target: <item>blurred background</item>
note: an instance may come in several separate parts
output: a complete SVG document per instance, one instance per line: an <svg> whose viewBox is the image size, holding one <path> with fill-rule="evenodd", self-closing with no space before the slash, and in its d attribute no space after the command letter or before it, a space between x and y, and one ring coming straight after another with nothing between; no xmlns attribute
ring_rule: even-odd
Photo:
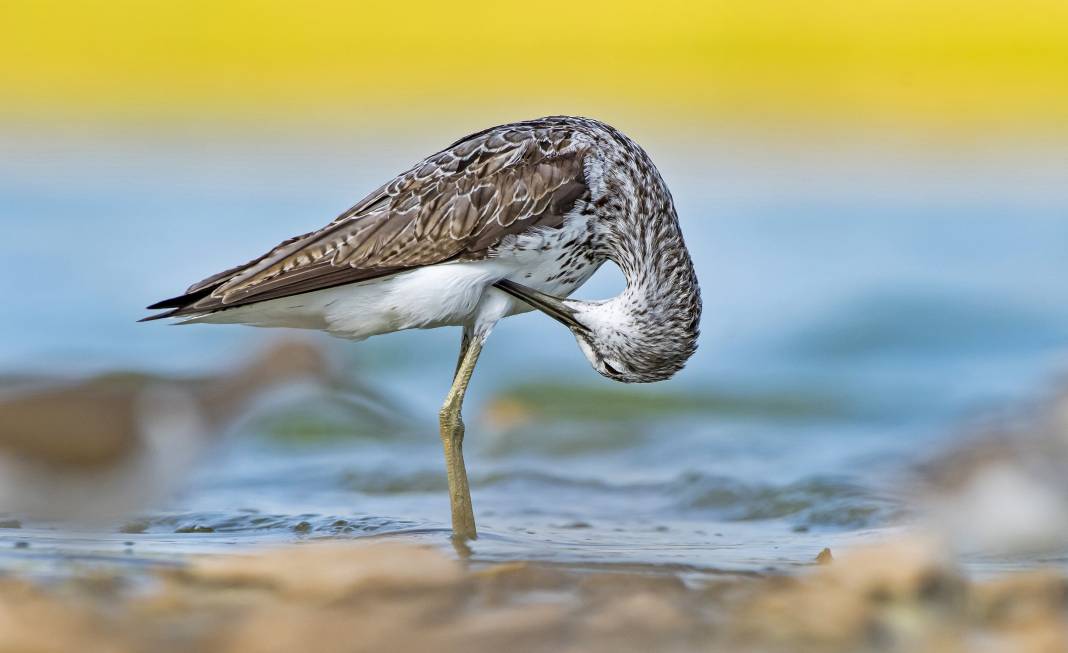
<svg viewBox="0 0 1068 653"><path fill-rule="evenodd" d="M865 538L917 518L911 475L933 456L1018 417L1055 390L1068 342L1068 157L1068 4L1055 0L820 1L451 3L26 1L0 3L0 315L0 397L22 407L0 429L12 465L0 541L31 543L35 550L163 555L309 537L407 531L442 538L449 514L435 420L460 342L456 330L400 333L353 345L315 336L300 341L318 351L343 381L254 394L239 373L283 334L242 327L135 324L146 306L210 274L253 257L290 235L317 228L419 158L485 126L551 114L587 115L612 123L647 148L673 190L706 304L700 349L685 371L669 382L640 388L615 385L591 372L569 333L537 314L503 322L487 345L467 403L467 460L483 537L474 552L485 559L622 560L757 569L808 561L825 545ZM43 503L116 508L107 521L72 527L15 499L42 496L32 480L74 485ZM599 299L619 292L623 279L607 265L577 296ZM132 418L102 429L101 401L78 403L89 387ZM60 416L32 439L14 427L43 413Z"/></svg>

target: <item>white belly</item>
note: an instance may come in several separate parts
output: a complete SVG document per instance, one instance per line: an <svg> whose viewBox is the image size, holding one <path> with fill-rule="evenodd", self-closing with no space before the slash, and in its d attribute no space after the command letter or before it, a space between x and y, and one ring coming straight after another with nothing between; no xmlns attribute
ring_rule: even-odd
<svg viewBox="0 0 1068 653"><path fill-rule="evenodd" d="M568 228L531 236L523 236L525 248L499 252L497 256L482 261L445 263L419 268L380 279L341 286L235 308L192 319L188 323L240 323L254 326L302 328L322 330L339 337L359 340L375 335L415 328L491 324L506 316L531 310L529 306L492 287L496 281L508 278L556 296L567 296L589 279L599 266L600 262L583 266L565 281L557 280L559 247L571 237ZM548 250L533 246L539 242L549 243Z"/></svg>

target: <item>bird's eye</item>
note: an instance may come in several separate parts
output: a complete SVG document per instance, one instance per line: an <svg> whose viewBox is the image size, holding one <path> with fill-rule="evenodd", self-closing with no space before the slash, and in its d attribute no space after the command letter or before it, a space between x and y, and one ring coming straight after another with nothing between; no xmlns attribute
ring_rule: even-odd
<svg viewBox="0 0 1068 653"><path fill-rule="evenodd" d="M611 374L618 375L622 374L616 368L606 361L605 360L604 365L605 369Z"/></svg>

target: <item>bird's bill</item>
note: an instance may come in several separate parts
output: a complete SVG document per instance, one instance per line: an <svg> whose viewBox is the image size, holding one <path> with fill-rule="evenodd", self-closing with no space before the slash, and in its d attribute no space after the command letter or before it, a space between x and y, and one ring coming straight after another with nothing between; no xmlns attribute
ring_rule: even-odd
<svg viewBox="0 0 1068 653"><path fill-rule="evenodd" d="M519 299L556 320L571 329L575 329L587 332L588 328L577 320L575 310L565 304L561 299L507 279L503 279L493 284L499 289Z"/></svg>

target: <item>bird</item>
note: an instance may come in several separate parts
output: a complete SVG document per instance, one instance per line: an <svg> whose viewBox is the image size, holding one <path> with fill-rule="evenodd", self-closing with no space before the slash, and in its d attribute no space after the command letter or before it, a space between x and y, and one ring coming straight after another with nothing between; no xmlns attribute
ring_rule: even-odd
<svg viewBox="0 0 1068 653"><path fill-rule="evenodd" d="M279 387L308 381L325 388L333 384L334 374L325 355L316 345L286 340L275 343L232 371L186 379L134 372L109 372L83 379L39 379L0 386L0 510L36 519L94 523L120 518L169 497L227 426L243 415L256 400Z"/></svg>
<svg viewBox="0 0 1068 653"><path fill-rule="evenodd" d="M463 542L478 537L463 454L463 400L483 346L496 324L505 317L536 310L569 328L590 365L602 376L627 384L665 381L681 369L696 350L702 306L699 284L668 186L645 150L619 130L594 118L551 116L491 127L464 137L420 161L375 190L321 229L287 239L261 256L195 283L181 295L149 305L148 310L164 310L143 319L181 318L183 323L237 323L256 326L317 329L351 341L413 328L462 327L460 350L449 390L438 416L448 481L453 538ZM627 283L616 297L592 302L568 298L608 260L620 268Z"/></svg>

